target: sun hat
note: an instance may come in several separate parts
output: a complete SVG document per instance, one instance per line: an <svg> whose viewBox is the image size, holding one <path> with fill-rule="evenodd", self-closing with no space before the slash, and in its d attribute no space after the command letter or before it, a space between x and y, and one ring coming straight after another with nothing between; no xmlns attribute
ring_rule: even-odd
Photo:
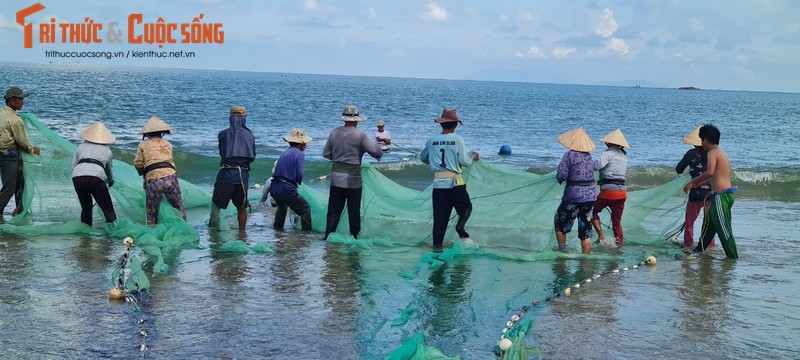
<svg viewBox="0 0 800 360"><path fill-rule="evenodd" d="M462 126L464 122L460 120L457 114L457 110L456 109L452 109L444 108L444 109L441 116L435 119L435 122L438 123L455 122L459 122Z"/></svg>
<svg viewBox="0 0 800 360"><path fill-rule="evenodd" d="M106 145L115 143L115 138L113 134L106 128L102 122L96 122L96 123L82 131L80 134L80 137L85 140L92 143Z"/></svg>
<svg viewBox="0 0 800 360"><path fill-rule="evenodd" d="M139 134L146 134L156 132L164 132L168 131L173 130L169 125L159 118L155 116L152 116L145 125L140 131Z"/></svg>
<svg viewBox="0 0 800 360"><path fill-rule="evenodd" d="M385 124L384 120L380 119L379 119L377 123L377 126L385 126Z"/></svg>
<svg viewBox="0 0 800 360"><path fill-rule="evenodd" d="M626 148L631 149L627 142L620 128L618 128L605 136L599 140L601 142L618 145Z"/></svg>
<svg viewBox="0 0 800 360"><path fill-rule="evenodd" d="M697 146L702 146L702 141L699 135L699 133L700 127L698 126L691 131L686 135L683 138L683 142L690 145Z"/></svg>
<svg viewBox="0 0 800 360"><path fill-rule="evenodd" d="M307 133L302 129L294 128L288 135L284 135L283 138L286 142L292 143L296 143L307 144L313 139L305 134Z"/></svg>
<svg viewBox="0 0 800 360"><path fill-rule="evenodd" d="M346 121L362 121L368 118L360 116L358 108L354 105L346 105L342 112L342 116L337 120Z"/></svg>
<svg viewBox="0 0 800 360"><path fill-rule="evenodd" d="M232 106L230 109L230 115L239 114L246 117L247 113L246 109L242 106Z"/></svg>
<svg viewBox="0 0 800 360"><path fill-rule="evenodd" d="M575 151L584 152L590 152L596 149L595 144L581 126L558 136L558 142L567 148Z"/></svg>
<svg viewBox="0 0 800 360"><path fill-rule="evenodd" d="M26 93L21 89L17 87L10 87L6 92L4 96L4 99L8 99L14 97L22 99L30 95Z"/></svg>

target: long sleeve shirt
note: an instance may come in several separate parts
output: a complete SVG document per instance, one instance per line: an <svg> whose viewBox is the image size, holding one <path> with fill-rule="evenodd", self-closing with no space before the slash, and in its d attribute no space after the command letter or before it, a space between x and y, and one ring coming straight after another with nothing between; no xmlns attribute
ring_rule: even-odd
<svg viewBox="0 0 800 360"><path fill-rule="evenodd" d="M692 178L695 178L701 175L707 168L707 152L701 147L696 147L687 151L676 167L676 173L682 174L688 166ZM689 201L703 201L710 192L710 185L703 185L703 186L692 188L689 193Z"/></svg>
<svg viewBox="0 0 800 360"><path fill-rule="evenodd" d="M0 108L0 150L4 154L8 154L9 151L23 151L33 155L33 147L30 143L23 120L18 115L15 110L6 105Z"/></svg>
<svg viewBox="0 0 800 360"><path fill-rule="evenodd" d="M333 130L330 134L324 147L323 153L323 157L334 162L333 169L331 176L331 185L337 187L355 189L362 187L362 179L359 171L337 171L339 167L336 163L347 165L354 169L360 169L363 153L367 153L379 161L383 155L383 151L373 143L367 134L353 127L348 127L342 126Z"/></svg>
<svg viewBox="0 0 800 360"><path fill-rule="evenodd" d="M163 162L167 162L175 166L173 155L172 145L166 140L160 137L150 137L139 144L134 162L134 166L140 174L143 174L146 167L153 164ZM145 174L145 179L149 180L161 178L171 175L176 174L176 170L172 168L159 168L150 171Z"/></svg>
<svg viewBox="0 0 800 360"><path fill-rule="evenodd" d="M604 151L598 159L594 160L594 170L599 171L599 181L601 190L627 190L626 185L622 184L604 183L604 180L626 180L627 162L627 156L622 150L616 147L610 147Z"/></svg>
<svg viewBox="0 0 800 360"><path fill-rule="evenodd" d="M282 153L276 163L273 175L273 179L277 177L291 181L298 185L302 183L304 175L305 159L305 153L296 147L290 147ZM294 195L297 191L297 187L277 180L272 180L270 187L270 193L274 195Z"/></svg>
<svg viewBox="0 0 800 360"><path fill-rule="evenodd" d="M420 155L420 160L424 163L429 164L431 169L436 172L449 172L461 174L462 170L461 166L471 166L473 161L472 156L466 151L466 147L462 137L453 133L447 134L439 134L428 139L425 146ZM435 178L433 182L433 187L437 189L445 189L466 184L460 175L453 178Z"/></svg>
<svg viewBox="0 0 800 360"><path fill-rule="evenodd" d="M72 177L85 176L93 176L99 178L108 184L113 180L112 169L112 153L108 146L104 145L87 142L82 142L77 148L72 160ZM102 167L95 163L86 162L80 163L81 159L93 159L105 164Z"/></svg>
<svg viewBox="0 0 800 360"><path fill-rule="evenodd" d="M557 181L561 183L567 180L568 184L565 188L561 201L574 204L578 204L596 201L596 187L593 185L570 185L569 182L585 182L594 180L593 165L591 154L587 152L581 152L570 150L562 157L557 170Z"/></svg>

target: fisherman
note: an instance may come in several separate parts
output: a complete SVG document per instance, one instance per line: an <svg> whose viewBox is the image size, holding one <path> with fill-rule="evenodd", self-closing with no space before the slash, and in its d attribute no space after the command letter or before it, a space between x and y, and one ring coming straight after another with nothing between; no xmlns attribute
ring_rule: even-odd
<svg viewBox="0 0 800 360"><path fill-rule="evenodd" d="M297 191L304 178L305 158L304 150L312 138L306 135L305 131L301 129L292 129L290 134L283 136L284 140L289 143L289 148L282 153L276 162L269 190L278 207L274 218L273 229L283 229L288 207L300 217L302 230L312 230L310 205Z"/></svg>
<svg viewBox="0 0 800 360"><path fill-rule="evenodd" d="M685 193L696 187L709 184L712 191L711 202L707 216L704 216L700 243L695 248L695 252L704 252L710 245L711 240L718 235L727 257L736 259L739 257L732 229L731 210L735 200L734 193L739 188L731 186L731 165L728 157L719 146L720 132L718 128L710 123L700 127L699 134L703 147L707 153L707 169L699 176L693 179L683 187Z"/></svg>
<svg viewBox="0 0 800 360"><path fill-rule="evenodd" d="M420 160L424 163L429 164L431 169L435 172L432 195L433 221L433 229L432 233L434 249L442 249L447 227L452 210L455 208L458 218L455 229L461 240L467 243L472 243L469 233L465 230L465 226L471 214L472 204L462 174L462 166L471 166L473 162L480 159L478 152L474 151L467 153L463 137L454 133L458 124L464 124L459 118L456 110L445 108L440 116L434 120L442 127L441 133L428 139L425 146L420 155Z"/></svg>
<svg viewBox="0 0 800 360"><path fill-rule="evenodd" d="M600 192L597 197L593 210L592 223L598 235L598 244L605 243L604 233L601 227L600 212L607 207L610 208L613 233L618 247L623 246L623 230L621 224L621 220L627 196L627 189L625 184L627 167L627 154L625 148L631 149L620 129L616 129L599 140L607 144L607 149L601 154L600 158L594 161L594 170L599 171L599 178Z"/></svg>
<svg viewBox="0 0 800 360"><path fill-rule="evenodd" d="M171 143L163 137L171 133L172 127L157 117L153 115L139 132L144 136L138 147L134 165L138 173L144 177L144 186L146 198L146 224L150 226L158 224L159 206L163 194L166 198L170 205L179 211L182 218L186 221L186 214L183 206L181 192L173 158L173 149Z"/></svg>
<svg viewBox="0 0 800 360"><path fill-rule="evenodd" d="M347 105L338 120L343 121L345 125L335 128L330 134L323 149L323 157L332 161L331 183L330 187L324 239L327 240L329 234L336 231L345 205L347 205L350 234L356 239L361 229L360 218L362 188L361 165L363 154L367 153L377 160L381 159L383 152L369 138L365 133L357 129L357 123L368 119L360 116L358 108L353 105Z"/></svg>
<svg viewBox="0 0 800 360"><path fill-rule="evenodd" d="M375 138L381 150L386 153L390 151L389 145L391 145L391 141L389 131L385 129L385 123L383 119L379 119L377 123L377 129L375 133Z"/></svg>
<svg viewBox="0 0 800 360"><path fill-rule="evenodd" d="M0 177L2 181L2 188L0 192L0 218L2 218L2 213L13 195L16 206L11 215L15 216L23 211L22 197L24 182L22 171L22 160L19 154L20 151L33 155L40 155L40 148L31 145L22 118L16 113L24 106L24 98L29 95L17 87L10 87L4 95L6 105L0 110Z"/></svg>
<svg viewBox="0 0 800 360"><path fill-rule="evenodd" d="M211 215L210 226L218 226L220 219L219 209L226 209L231 201L237 210L238 228L240 232L246 230L247 210L250 206L247 197L249 179L250 165L255 159L255 138L251 131L246 125L247 110L241 106L232 106L229 113L229 127L218 134L218 145L220 157L220 169L217 176L212 195Z"/></svg>
<svg viewBox="0 0 800 360"><path fill-rule="evenodd" d="M81 221L92 227L93 198L103 213L107 223L115 222L116 216L111 197L108 189L114 184L112 168L112 153L108 145L115 143L115 137L101 122L97 122L81 132L80 137L85 141L78 145L72 161L72 180L81 208Z"/></svg>
<svg viewBox="0 0 800 360"><path fill-rule="evenodd" d="M597 149L591 139L581 127L558 136L558 142L569 149L562 158L558 166L556 178L559 184L567 181L561 201L554 218L555 232L559 251L566 252L566 234L570 232L576 217L578 220L578 236L581 242L581 246L583 254L589 254L591 250L591 243L590 239L592 235L591 213L596 199L596 193L591 152Z"/></svg>

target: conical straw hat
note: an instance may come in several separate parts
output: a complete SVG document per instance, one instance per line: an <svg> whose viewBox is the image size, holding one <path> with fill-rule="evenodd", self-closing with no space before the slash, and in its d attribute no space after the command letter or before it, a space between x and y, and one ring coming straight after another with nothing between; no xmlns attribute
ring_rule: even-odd
<svg viewBox="0 0 800 360"><path fill-rule="evenodd" d="M283 136L283 139L287 142L292 143L296 143L305 144L309 143L312 139L311 137L307 136L305 131L301 129L293 128L291 133Z"/></svg>
<svg viewBox="0 0 800 360"><path fill-rule="evenodd" d="M684 136L683 141L684 143L695 146L702 146L702 141L700 137L699 138L699 133L700 127L698 126L686 135Z"/></svg>
<svg viewBox="0 0 800 360"><path fill-rule="evenodd" d="M558 136L558 142L569 149L581 152L592 152L597 148L583 128L577 128Z"/></svg>
<svg viewBox="0 0 800 360"><path fill-rule="evenodd" d="M169 125L159 118L155 116L152 116L141 130L140 130L139 134L145 134L155 132L163 132L173 130Z"/></svg>
<svg viewBox="0 0 800 360"><path fill-rule="evenodd" d="M80 137L85 140L93 143L106 145L111 144L115 142L115 138L113 134L106 128L102 122L97 122L91 126L80 133Z"/></svg>
<svg viewBox="0 0 800 360"><path fill-rule="evenodd" d="M613 144L621 146L630 149L630 147L627 142L623 134L619 128L618 128L600 139L601 142Z"/></svg>

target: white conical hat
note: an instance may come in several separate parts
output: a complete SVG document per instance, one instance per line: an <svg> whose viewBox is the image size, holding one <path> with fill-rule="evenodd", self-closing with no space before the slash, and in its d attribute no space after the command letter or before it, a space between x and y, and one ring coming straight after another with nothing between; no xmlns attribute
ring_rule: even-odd
<svg viewBox="0 0 800 360"><path fill-rule="evenodd" d="M173 130L169 125L159 118L155 116L152 116L141 130L140 130L139 134L145 134L155 132L163 132Z"/></svg>
<svg viewBox="0 0 800 360"><path fill-rule="evenodd" d="M115 142L115 138L113 134L106 128L102 122L97 122L91 126L80 133L80 137L85 140L93 143L106 145L111 144Z"/></svg>
<svg viewBox="0 0 800 360"><path fill-rule="evenodd" d="M702 141L699 135L700 126L698 126L686 135L684 136L683 141L684 143L695 146L702 146Z"/></svg>
<svg viewBox="0 0 800 360"><path fill-rule="evenodd" d="M291 133L283 136L284 140L290 143L298 143L305 144L309 143L312 139L311 137L307 136L305 131L301 129L293 128Z"/></svg>
<svg viewBox="0 0 800 360"><path fill-rule="evenodd" d="M562 134L558 136L558 142L569 149L581 152L591 152L597 149L595 145L582 127L581 127Z"/></svg>
<svg viewBox="0 0 800 360"><path fill-rule="evenodd" d="M627 142L620 128L618 128L605 136L598 141L602 141L601 142L613 144L621 146L630 149L630 147Z"/></svg>

